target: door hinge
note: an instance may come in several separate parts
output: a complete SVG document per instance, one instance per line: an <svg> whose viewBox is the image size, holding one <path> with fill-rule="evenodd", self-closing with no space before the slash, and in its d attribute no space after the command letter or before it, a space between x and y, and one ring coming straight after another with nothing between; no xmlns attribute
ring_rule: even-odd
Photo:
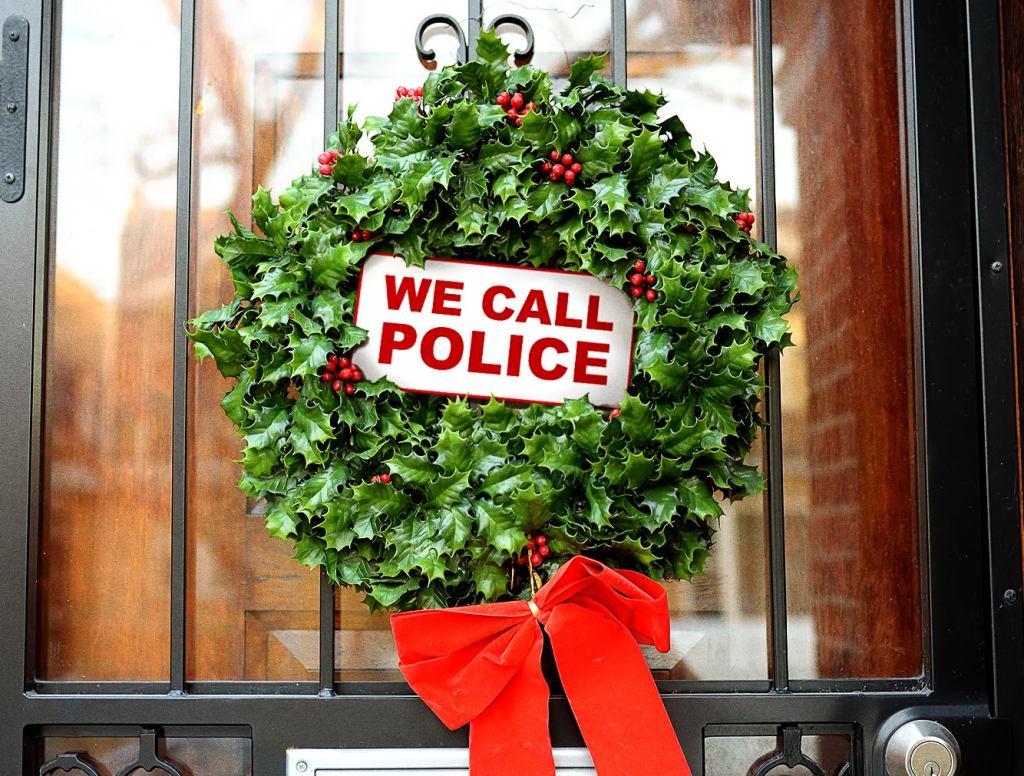
<svg viewBox="0 0 1024 776"><path fill-rule="evenodd" d="M13 15L4 20L0 64L0 200L10 203L19 201L24 193L26 141L29 25L24 17Z"/></svg>

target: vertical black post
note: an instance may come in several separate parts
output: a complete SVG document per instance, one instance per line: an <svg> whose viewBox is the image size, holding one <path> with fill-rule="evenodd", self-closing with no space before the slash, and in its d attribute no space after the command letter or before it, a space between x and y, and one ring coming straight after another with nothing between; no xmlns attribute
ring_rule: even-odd
<svg viewBox="0 0 1024 776"><path fill-rule="evenodd" d="M339 116L340 50L340 24L341 0L326 0L325 10L324 69L324 142L337 128ZM335 587L321 567L319 583L319 694L325 698L334 694L334 674L335 630L334 625Z"/></svg>
<svg viewBox="0 0 1024 776"><path fill-rule="evenodd" d="M615 85L626 86L627 82L627 51L626 0L612 0L611 12L612 16L611 23L612 45L612 79Z"/></svg>
<svg viewBox="0 0 1024 776"><path fill-rule="evenodd" d="M771 618L770 622L771 646L769 664L774 690L788 691L789 681L786 576L782 422L779 350L773 347L766 356L764 363L766 393L764 401L767 430L765 437L765 465L768 483L766 503L767 507ZM754 43L758 116L757 135L758 150L759 214L762 240L775 248L777 240L774 137L774 114L771 0L753 0Z"/></svg>
<svg viewBox="0 0 1024 776"><path fill-rule="evenodd" d="M190 276L192 233L191 210L195 47L194 43L196 0L185 0L181 3L176 212L173 358L172 501L171 534L170 665L169 670L171 695L185 694L186 666L187 478L188 456L187 452L189 349L184 327L190 313Z"/></svg>
<svg viewBox="0 0 1024 776"><path fill-rule="evenodd" d="M482 28L483 22L483 15L482 0L468 0L467 35L467 48L468 54L467 61L475 59L477 49L477 45Z"/></svg>

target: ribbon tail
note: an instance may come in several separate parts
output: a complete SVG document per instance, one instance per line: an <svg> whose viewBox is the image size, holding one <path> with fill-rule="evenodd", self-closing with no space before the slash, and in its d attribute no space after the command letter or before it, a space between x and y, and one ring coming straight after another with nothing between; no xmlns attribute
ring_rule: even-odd
<svg viewBox="0 0 1024 776"><path fill-rule="evenodd" d="M560 677L575 717L595 764L598 776L634 776L639 773L654 776L691 776L691 772L656 685L636 641L624 626L604 613L566 602L554 608L546 623Z"/></svg>
<svg viewBox="0 0 1024 776"><path fill-rule="evenodd" d="M524 663L495 700L470 723L470 775L476 776L554 776L555 771L548 724L549 691L541 670L541 653L544 640L538 635Z"/></svg>

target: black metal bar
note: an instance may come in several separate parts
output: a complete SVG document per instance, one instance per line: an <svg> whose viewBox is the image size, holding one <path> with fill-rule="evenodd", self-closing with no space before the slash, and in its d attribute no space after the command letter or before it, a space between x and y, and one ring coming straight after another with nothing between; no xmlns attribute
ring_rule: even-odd
<svg viewBox="0 0 1024 776"><path fill-rule="evenodd" d="M466 50L467 60L475 59L479 37L483 26L483 5L482 0L468 0L468 10L466 37Z"/></svg>
<svg viewBox="0 0 1024 776"><path fill-rule="evenodd" d="M174 286L172 477L170 643L170 690L172 694L184 694L186 678L186 611L187 539L188 395L189 349L184 326L190 315L190 275L192 246L192 176L194 79L195 53L194 43L196 0L184 0L181 4L179 82L176 218Z"/></svg>
<svg viewBox="0 0 1024 776"><path fill-rule="evenodd" d="M425 35L428 28L437 25L443 25L449 28L456 34L459 44L457 60L460 64L466 62L469 57L470 45L457 19L447 14L432 14L421 20L414 34L414 43L418 56L422 62L433 62L436 58L436 52L432 49L427 47L425 41ZM473 45L475 51L475 41Z"/></svg>
<svg viewBox="0 0 1024 776"><path fill-rule="evenodd" d="M764 401L767 430L764 437L766 470L768 485L766 498L771 620L769 625L771 639L770 672L774 688L779 691L788 691L789 685L784 493L782 412L781 403L780 353L773 347L766 355L764 362L766 389ZM757 132L758 156L758 207L761 226L761 239L772 247L777 245L774 131L774 79L772 53L772 29L771 0L753 0L753 17L758 116Z"/></svg>
<svg viewBox="0 0 1024 776"><path fill-rule="evenodd" d="M1024 750L1018 739L1024 728L1024 708L1020 694L1024 685L1024 623L1022 605L1020 501L1018 490L1019 454L1017 436L1013 329L1014 325L1007 225L1007 194L1005 172L1005 149L1001 111L1002 87L999 51L999 9L994 2L967 3L972 133L974 149L975 226L981 341L982 388L985 473L984 493L987 507L993 676L993 713L1014 720L1019 753Z"/></svg>
<svg viewBox="0 0 1024 776"><path fill-rule="evenodd" d="M341 0L326 0L325 14L324 59L324 132L325 146L328 137L336 131L339 119L340 45ZM335 587L321 566L319 581L319 694L326 697L333 694L335 667Z"/></svg>
<svg viewBox="0 0 1024 776"><path fill-rule="evenodd" d="M626 87L628 81L627 72L627 15L626 0L612 0L611 6L612 66L612 79L615 85Z"/></svg>

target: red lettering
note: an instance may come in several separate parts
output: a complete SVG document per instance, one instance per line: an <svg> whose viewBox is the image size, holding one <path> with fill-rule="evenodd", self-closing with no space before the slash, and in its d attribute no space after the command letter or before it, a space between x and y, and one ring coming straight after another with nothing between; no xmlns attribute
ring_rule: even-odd
<svg viewBox="0 0 1024 776"><path fill-rule="evenodd" d="M421 343L421 358L428 367L440 371L451 370L461 361L464 349L463 340L456 330L446 327L435 327L426 333ZM444 359L438 358L435 352L437 341L442 338L448 339L449 345L449 353Z"/></svg>
<svg viewBox="0 0 1024 776"><path fill-rule="evenodd" d="M568 315L568 304L570 296L568 292L558 292L556 299L555 325L573 328L582 328L583 324L582 319L570 318Z"/></svg>
<svg viewBox="0 0 1024 776"><path fill-rule="evenodd" d="M421 279L418 284L413 277L403 277L399 279L396 288L396 278L391 275L386 275L386 295L388 308L392 310L398 310L407 299L410 309L414 312L421 312L431 285L432 279Z"/></svg>
<svg viewBox="0 0 1024 776"><path fill-rule="evenodd" d="M523 346L524 339L522 335L514 334L510 336L507 376L520 376Z"/></svg>
<svg viewBox="0 0 1024 776"><path fill-rule="evenodd" d="M578 343L575 361L573 378L574 382L598 385L607 385L608 381L607 375L592 374L588 369L593 368L607 368L608 358L596 358L591 355L595 353L609 354L610 345L606 343L584 342L582 341Z"/></svg>
<svg viewBox="0 0 1024 776"><path fill-rule="evenodd" d="M483 351L485 332L479 331L473 331L471 335L470 349L468 367L468 371L483 374L500 374L501 368L499 364L488 363L483 361Z"/></svg>
<svg viewBox="0 0 1024 776"><path fill-rule="evenodd" d="M551 319L544 298L542 291L536 289L529 291L525 303L515 321L522 323L529 319L533 318L545 325L551 325Z"/></svg>
<svg viewBox="0 0 1024 776"><path fill-rule="evenodd" d="M602 321L598 319L599 311L600 297L596 295L590 295L588 302L587 323L585 328L596 330L611 331L613 328L613 323L606 321Z"/></svg>
<svg viewBox="0 0 1024 776"><path fill-rule="evenodd" d="M435 284L432 311L435 314L453 315L457 316L461 314L461 309L458 307L453 308L445 305L452 303L457 304L461 302L461 292L465 284L459 281L438 280Z"/></svg>
<svg viewBox="0 0 1024 776"><path fill-rule="evenodd" d="M566 354L569 349L565 343L555 338L545 337L537 340L530 349L529 356L529 365L532 372L539 378L545 380L557 380L564 376L568 370L565 366L557 364L551 369L546 369L543 364L543 355L546 350L553 350L560 354Z"/></svg>
<svg viewBox="0 0 1024 776"><path fill-rule="evenodd" d="M417 335L415 329L407 324L384 322L382 329L381 342L378 360L382 364L391 364L394 351L411 349L415 342Z"/></svg>
<svg viewBox="0 0 1024 776"><path fill-rule="evenodd" d="M496 310L494 306L495 297L499 295L509 299L514 298L514 293L512 289L501 285L489 287L485 292L482 300L483 312L489 318L499 321L505 321L512 317L514 311L508 307L501 311Z"/></svg>

